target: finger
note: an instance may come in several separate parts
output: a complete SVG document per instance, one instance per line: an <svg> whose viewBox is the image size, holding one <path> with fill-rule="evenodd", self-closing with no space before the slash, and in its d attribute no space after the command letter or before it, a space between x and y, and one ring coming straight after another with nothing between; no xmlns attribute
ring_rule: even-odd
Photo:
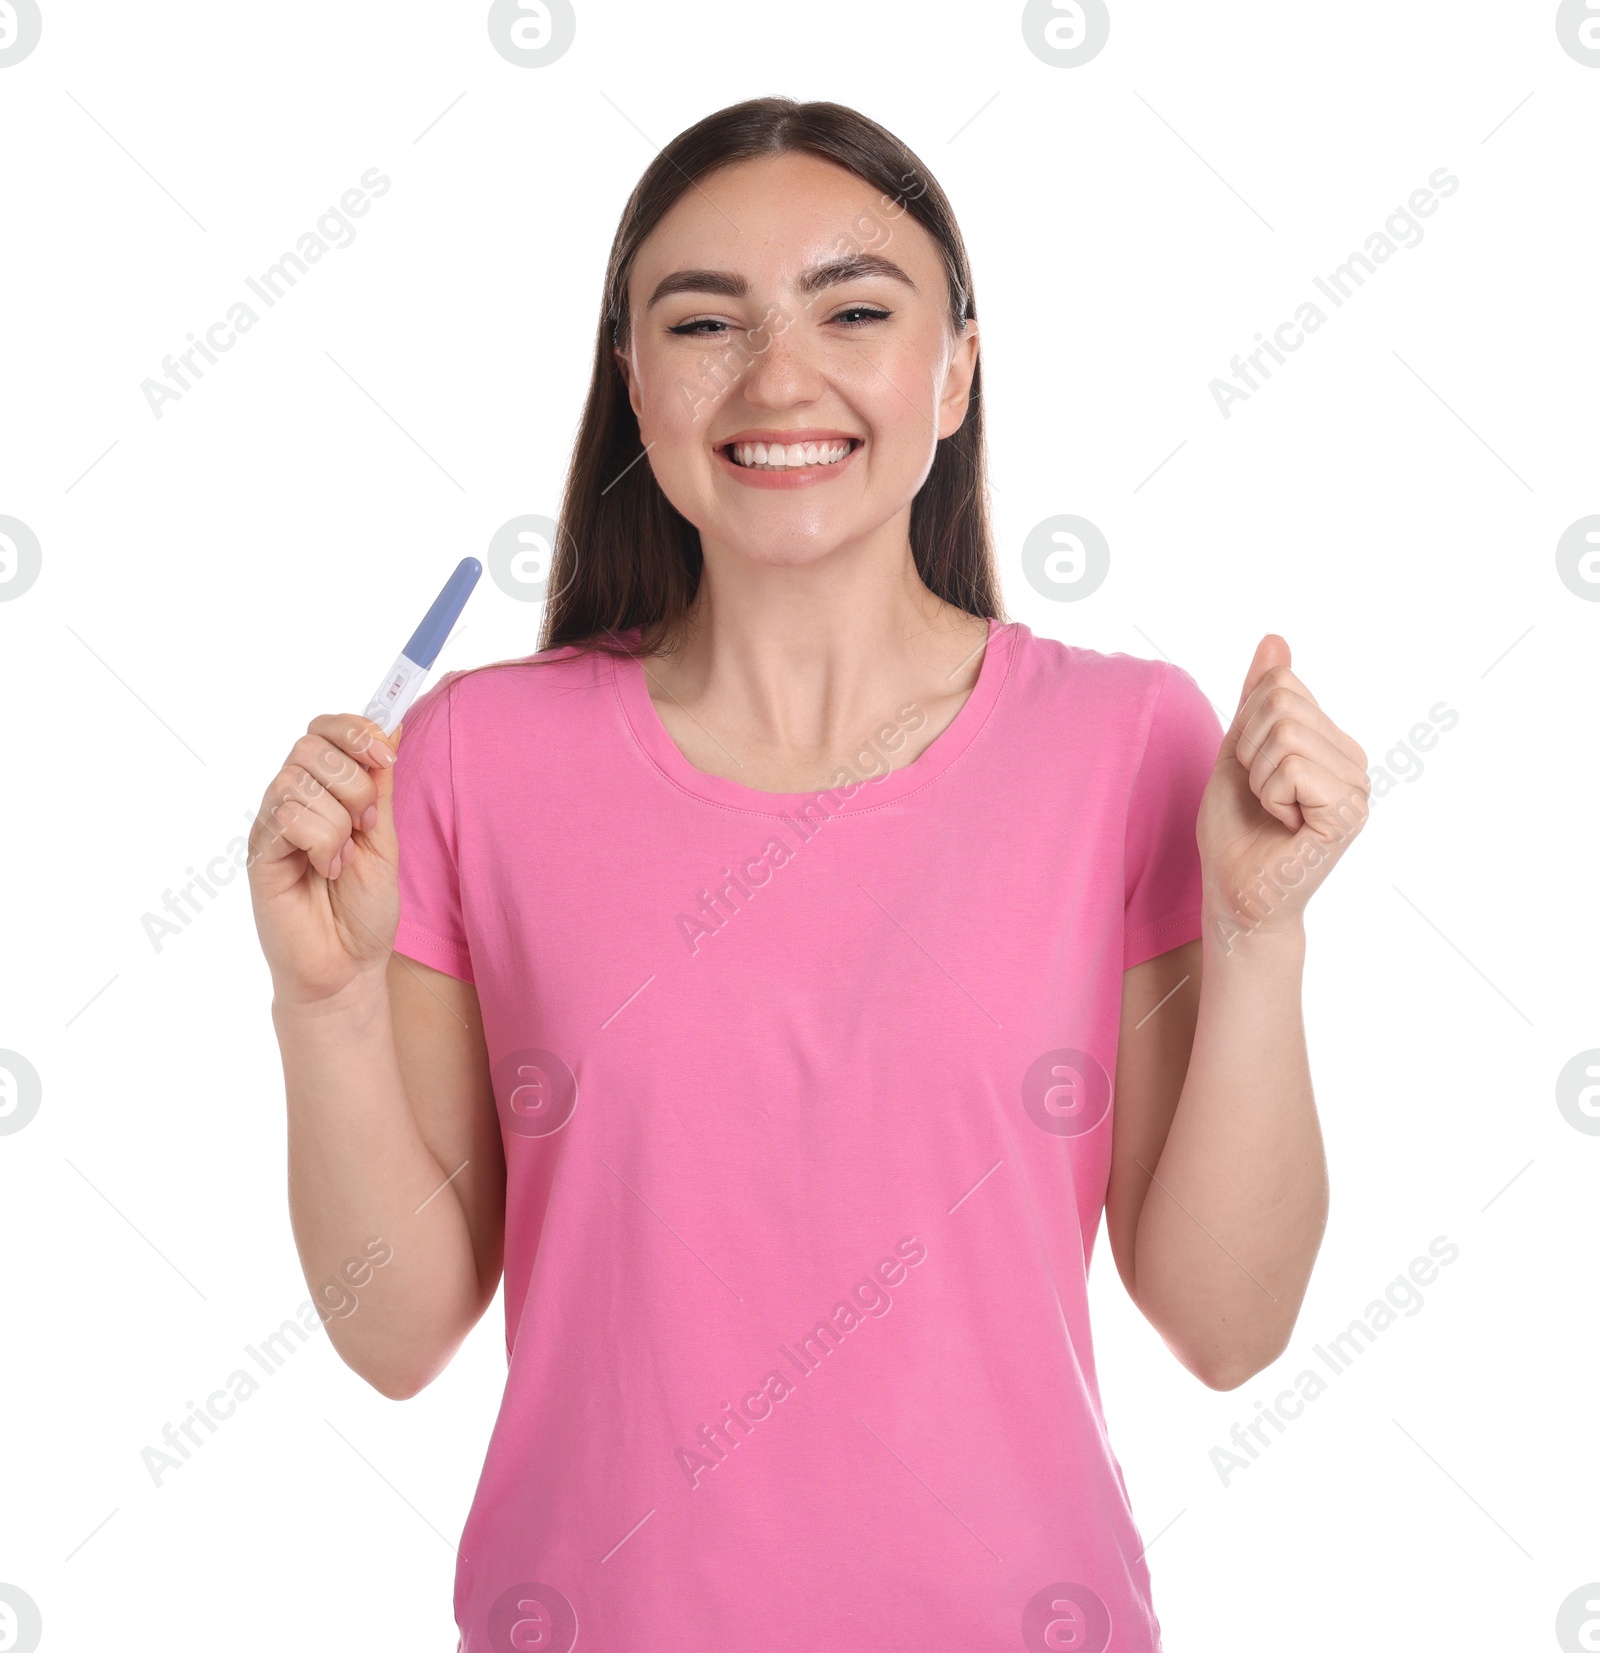
<svg viewBox="0 0 1600 1653"><path fill-rule="evenodd" d="M360 829L363 846L373 848L384 860L392 862L396 859L395 831L393 813L393 801L395 782L395 768L373 771L373 781L377 796L375 808L364 815ZM390 738L399 736L398 726Z"/></svg>
<svg viewBox="0 0 1600 1653"><path fill-rule="evenodd" d="M1259 726L1263 711L1276 703L1286 708L1302 700L1306 707L1321 712L1315 698L1296 675L1287 666L1275 666L1260 676L1236 718L1241 741L1252 724Z"/></svg>
<svg viewBox="0 0 1600 1653"><path fill-rule="evenodd" d="M1251 785L1264 809L1292 832L1298 832L1306 822L1298 804L1293 773L1280 765L1275 767L1258 788L1252 778Z"/></svg>
<svg viewBox="0 0 1600 1653"><path fill-rule="evenodd" d="M1301 728L1323 730L1323 725L1332 726L1314 703L1287 686L1275 685L1259 693L1254 708L1247 713L1237 741L1236 756L1240 762L1248 765L1279 723L1289 721Z"/></svg>
<svg viewBox="0 0 1600 1653"><path fill-rule="evenodd" d="M1244 762L1252 761L1259 744L1266 739L1273 724L1283 718L1290 718L1306 729L1316 731L1348 761L1365 772L1368 757L1357 742L1334 723L1297 680L1262 684L1254 709L1248 713L1236 744L1236 755Z"/></svg>
<svg viewBox="0 0 1600 1653"><path fill-rule="evenodd" d="M264 793L247 841L249 863L278 861L304 853L324 875L338 845L332 820L314 802L324 792L313 778L291 765L277 775ZM329 800L344 815L343 806Z"/></svg>
<svg viewBox="0 0 1600 1653"><path fill-rule="evenodd" d="M1264 676L1265 687L1284 687L1296 691L1313 704L1318 704L1314 695L1294 671L1286 663L1271 668Z"/></svg>
<svg viewBox="0 0 1600 1653"><path fill-rule="evenodd" d="M357 815L354 804L342 802L323 789L314 801L325 810L336 829L346 833L343 843L332 859L327 877L337 880L368 852L376 852L380 859L393 860L394 832L392 813L394 769L380 765L364 772L365 784L371 788L373 799Z"/></svg>
<svg viewBox="0 0 1600 1653"><path fill-rule="evenodd" d="M1288 758L1297 757L1313 765L1346 795L1368 792L1371 783L1366 771L1318 731L1290 716L1274 722L1249 763L1249 785L1259 798L1265 795L1271 780Z"/></svg>
<svg viewBox="0 0 1600 1653"><path fill-rule="evenodd" d="M1224 735L1219 751L1219 758L1234 755L1239 737L1251 712L1264 680L1276 668L1288 669L1289 649L1287 641L1277 634L1267 634L1260 639L1246 673L1243 687L1234 717Z"/></svg>
<svg viewBox="0 0 1600 1653"><path fill-rule="evenodd" d="M403 723L388 734L367 717L344 713L315 717L265 795L249 840L251 859L278 859L303 851L320 876L335 878L354 857L354 834L378 831L381 825L379 776L391 770L381 794L387 797L392 783L392 767Z"/></svg>
<svg viewBox="0 0 1600 1653"><path fill-rule="evenodd" d="M307 736L319 736L368 768L392 766L399 735L399 727L387 735L376 722L362 715L349 713L319 715L307 725Z"/></svg>
<svg viewBox="0 0 1600 1653"><path fill-rule="evenodd" d="M377 743L364 735L359 736L363 753L357 757L345 744L332 742L326 735L308 733L295 743L285 764L285 771L297 767L335 798L348 812L350 829L354 829L368 807L376 803L377 791L372 775L383 760L377 755Z"/></svg>
<svg viewBox="0 0 1600 1653"><path fill-rule="evenodd" d="M1280 819L1297 810L1299 819L1293 823L1297 831L1301 823L1319 825L1331 817L1340 823L1334 837L1341 838L1348 833L1352 814L1358 826L1367 818L1369 782L1355 788L1310 758L1290 752L1262 785L1260 796L1263 805Z"/></svg>
<svg viewBox="0 0 1600 1653"><path fill-rule="evenodd" d="M335 859L349 835L347 815L342 826L336 825L319 805L320 792L311 792L309 796L299 787L290 786L275 789L264 805L260 822L263 834L262 858L278 859L298 851L305 854L313 870L325 878L334 876Z"/></svg>
<svg viewBox="0 0 1600 1653"><path fill-rule="evenodd" d="M281 825L293 820L299 823L291 838L298 846L306 850L314 868L324 877L336 876L336 860L351 840L354 827L348 808L313 776L297 765L286 765L280 784L275 787L273 804L296 806L281 812L274 811L274 817Z"/></svg>
<svg viewBox="0 0 1600 1653"><path fill-rule="evenodd" d="M307 797L303 788L300 801L306 802L326 820L337 842L323 875L331 880L337 879L353 860L359 819L353 819L347 806L325 789L319 789ZM361 819L375 812L375 805L368 805Z"/></svg>

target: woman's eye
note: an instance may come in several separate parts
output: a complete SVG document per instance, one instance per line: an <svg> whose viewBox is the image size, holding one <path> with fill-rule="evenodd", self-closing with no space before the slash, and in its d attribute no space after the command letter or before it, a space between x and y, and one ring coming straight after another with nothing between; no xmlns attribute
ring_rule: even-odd
<svg viewBox="0 0 1600 1653"><path fill-rule="evenodd" d="M710 327L725 328L727 324L707 318L679 324L668 329L670 333L683 336L710 336L698 333L697 329Z"/></svg>
<svg viewBox="0 0 1600 1653"><path fill-rule="evenodd" d="M853 329L889 319L891 312L865 305L851 306L831 319L847 328ZM699 337L719 336L731 330L728 323L714 318L700 318L668 328L669 333L680 336Z"/></svg>
<svg viewBox="0 0 1600 1653"><path fill-rule="evenodd" d="M890 312L867 306L854 306L841 313L833 319L848 327L859 327L867 324L867 321L850 321L845 318L852 316L863 316L869 321L880 321L888 319Z"/></svg>

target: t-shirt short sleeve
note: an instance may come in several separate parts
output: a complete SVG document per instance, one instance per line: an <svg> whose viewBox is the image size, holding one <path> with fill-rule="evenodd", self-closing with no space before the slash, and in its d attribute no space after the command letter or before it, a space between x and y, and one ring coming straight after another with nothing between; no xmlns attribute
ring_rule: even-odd
<svg viewBox="0 0 1600 1653"><path fill-rule="evenodd" d="M1196 832L1200 800L1216 761L1223 734L1219 718L1194 678L1180 667L1162 661L1145 747L1130 793L1125 840L1124 970L1201 936L1202 907L1201 867Z"/></svg>
<svg viewBox="0 0 1600 1653"><path fill-rule="evenodd" d="M404 716L393 771L393 808L398 847L399 916L394 950L469 983L475 982L462 911L453 765L452 710L456 673L448 674L418 698Z"/></svg>

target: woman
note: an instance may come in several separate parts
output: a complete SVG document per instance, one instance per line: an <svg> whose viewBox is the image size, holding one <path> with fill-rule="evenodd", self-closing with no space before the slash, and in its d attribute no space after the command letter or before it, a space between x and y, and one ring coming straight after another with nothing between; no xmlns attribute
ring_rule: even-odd
<svg viewBox="0 0 1600 1653"><path fill-rule="evenodd" d="M409 712L402 756L356 715L318 716L268 790L252 845L252 886L286 1076L293 1231L313 1287L375 1240L393 1253L330 1333L342 1357L387 1396L410 1397L441 1371L505 1278L508 1385L461 1545L454 1603L464 1649L705 1650L811 1642L837 1649L1159 1648L1148 1574L1097 1392L1084 1280L1101 1211L1122 1281L1176 1357L1210 1387L1232 1388L1276 1358L1289 1338L1326 1220L1325 1171L1299 1015L1304 903L1366 817L1365 756L1292 674L1282 638L1263 638L1226 734L1191 675L1171 664L1061 644L1001 620L985 505L977 326L966 255L944 194L903 144L849 108L766 97L715 113L667 146L634 191L614 244L592 387L569 478L540 654L445 676Z"/></svg>

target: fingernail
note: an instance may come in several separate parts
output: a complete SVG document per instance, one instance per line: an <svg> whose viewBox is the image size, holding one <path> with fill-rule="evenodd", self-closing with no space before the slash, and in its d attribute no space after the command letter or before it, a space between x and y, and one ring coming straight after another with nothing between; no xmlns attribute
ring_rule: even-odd
<svg viewBox="0 0 1600 1653"><path fill-rule="evenodd" d="M367 807L362 816L360 822L362 829L369 831L375 826L378 814L375 804Z"/></svg>
<svg viewBox="0 0 1600 1653"><path fill-rule="evenodd" d="M383 742L374 740L372 744L372 750L382 764L389 766L394 763L396 754L394 750Z"/></svg>

